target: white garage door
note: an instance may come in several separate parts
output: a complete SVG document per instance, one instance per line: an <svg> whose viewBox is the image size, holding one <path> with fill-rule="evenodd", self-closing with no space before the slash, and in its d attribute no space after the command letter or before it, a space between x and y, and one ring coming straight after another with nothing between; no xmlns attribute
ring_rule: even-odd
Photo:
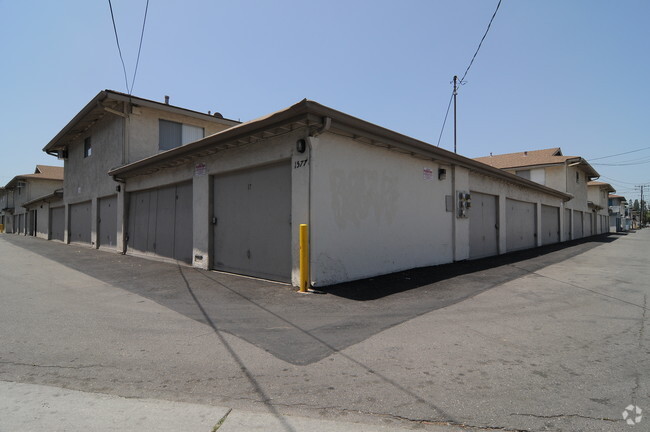
<svg viewBox="0 0 650 432"><path fill-rule="evenodd" d="M471 191L471 195L472 205L469 216L470 234L470 259L474 259L489 256L493 256L498 254L498 217L497 196L479 193Z"/></svg>
<svg viewBox="0 0 650 432"><path fill-rule="evenodd" d="M574 211L573 214L573 237L574 239L578 239L584 237L583 226L583 212L579 211Z"/></svg>
<svg viewBox="0 0 650 432"><path fill-rule="evenodd" d="M542 236L541 240L543 245L556 243L560 241L559 213L560 209L557 207L542 205L542 215L541 213L542 221Z"/></svg>
<svg viewBox="0 0 650 432"><path fill-rule="evenodd" d="M535 205L536 204L508 199L506 201L506 222L507 226L506 235L506 246L508 252L512 251L535 247L536 245L536 216Z"/></svg>
<svg viewBox="0 0 650 432"><path fill-rule="evenodd" d="M214 177L214 214L216 221L214 232L214 269L284 281L290 281L291 273L291 171L289 162L285 162L222 175Z"/></svg>

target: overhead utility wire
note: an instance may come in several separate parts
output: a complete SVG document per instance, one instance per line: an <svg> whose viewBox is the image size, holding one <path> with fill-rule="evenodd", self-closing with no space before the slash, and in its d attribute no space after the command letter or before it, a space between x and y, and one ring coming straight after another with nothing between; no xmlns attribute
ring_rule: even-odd
<svg viewBox="0 0 650 432"><path fill-rule="evenodd" d="M438 147L440 146L440 142L442 137L445 126L448 116L451 105L453 98L454 93L452 91L446 112L446 113L441 130L438 141L437 145Z"/></svg>
<svg viewBox="0 0 650 432"><path fill-rule="evenodd" d="M131 84L131 89L129 90L129 94L132 94L134 86L138 68L140 56L142 45L144 35L147 16L149 1L150 0L147 0L145 10L142 28L141 34L138 51L136 63L134 72L133 77Z"/></svg>
<svg viewBox="0 0 650 432"><path fill-rule="evenodd" d="M111 0L108 0L111 16L115 36L118 50L122 65L123 69L127 92L129 91L129 87L126 69L123 57L121 50L115 21L114 16Z"/></svg>
<svg viewBox="0 0 650 432"><path fill-rule="evenodd" d="M592 161L604 159L622 155L624 155L649 149L650 149L650 147L646 147L644 148L643 148L626 152L616 154L612 155L595 158L589 159L590 163Z"/></svg>
<svg viewBox="0 0 650 432"><path fill-rule="evenodd" d="M499 0L494 12L491 18L484 34L465 72L459 82L460 86L464 84L464 80L468 73L489 31L491 27L493 21L498 11L501 4L502 0ZM455 87L449 102L439 137L437 145L439 148L441 138L443 134L449 112L451 105L453 99L454 93L457 93L457 87Z"/></svg>
<svg viewBox="0 0 650 432"><path fill-rule="evenodd" d="M462 83L467 75L482 45L482 44L486 37L491 27L493 21L499 9L502 0L499 1L482 38L465 72L459 82Z"/></svg>

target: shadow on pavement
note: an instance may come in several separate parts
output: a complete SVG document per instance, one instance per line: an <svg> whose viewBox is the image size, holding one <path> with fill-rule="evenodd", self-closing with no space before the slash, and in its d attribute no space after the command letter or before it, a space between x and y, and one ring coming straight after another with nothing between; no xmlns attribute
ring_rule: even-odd
<svg viewBox="0 0 650 432"><path fill-rule="evenodd" d="M73 245L14 235L1 235L1 239L116 287L152 300L163 306L209 326L214 330L235 335L287 362L298 365L314 363L389 328L431 311L455 304L501 284L585 252L604 243L615 241L620 235L611 234L473 261L417 269L323 288L331 295L299 295L289 285L187 267Z"/></svg>

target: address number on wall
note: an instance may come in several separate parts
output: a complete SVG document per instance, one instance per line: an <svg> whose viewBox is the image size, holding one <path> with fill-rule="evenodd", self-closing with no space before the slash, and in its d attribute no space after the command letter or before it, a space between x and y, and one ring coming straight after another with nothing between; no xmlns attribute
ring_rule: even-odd
<svg viewBox="0 0 650 432"><path fill-rule="evenodd" d="M303 160L302 160L294 162L294 169L302 168L303 167L308 165L308 163L309 159L305 159Z"/></svg>

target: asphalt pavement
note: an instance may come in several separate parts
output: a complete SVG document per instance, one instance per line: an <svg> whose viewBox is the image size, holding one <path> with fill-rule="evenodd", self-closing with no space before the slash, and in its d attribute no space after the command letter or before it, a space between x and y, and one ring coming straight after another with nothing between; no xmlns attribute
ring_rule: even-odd
<svg viewBox="0 0 650 432"><path fill-rule="evenodd" d="M136 424L133 415L124 414L130 403L153 410L142 421L159 418L174 431L173 423L154 413L195 412L196 426L179 430L210 430L229 412L219 430L340 430L457 429L550 430L619 430L626 425L621 413L630 405L649 408L648 378L650 349L646 326L650 229L624 235L610 235L481 260L416 270L326 288L326 294L298 295L291 286L13 235L0 235L0 338L0 430L41 430L16 427L3 429L9 418L26 425L57 424L47 409L33 419L15 406L32 407L66 399L77 402L57 407L56 413L86 403L101 408L97 418L105 425L123 418L120 431ZM74 429L75 421L57 430L114 430L107 427ZM62 392L67 396L55 398L48 392Z"/></svg>

